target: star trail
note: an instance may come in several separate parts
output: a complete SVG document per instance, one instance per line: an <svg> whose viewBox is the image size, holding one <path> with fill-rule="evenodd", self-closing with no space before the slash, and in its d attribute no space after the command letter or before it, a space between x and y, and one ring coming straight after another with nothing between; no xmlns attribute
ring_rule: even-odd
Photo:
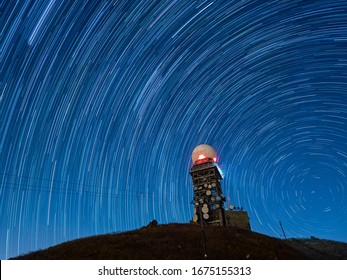
<svg viewBox="0 0 347 280"><path fill-rule="evenodd" d="M108 1L24 1L5 0L0 3L0 258L5 259L81 237L130 230L144 226L154 219L161 223L187 223L193 217L193 188L190 175L191 153L198 144L207 143L215 148L225 178L222 182L223 192L234 205L243 207L249 213L252 230L269 235L282 238L280 220L288 237L316 237L347 242L347 1L220 1L132 1L128 0Z"/></svg>

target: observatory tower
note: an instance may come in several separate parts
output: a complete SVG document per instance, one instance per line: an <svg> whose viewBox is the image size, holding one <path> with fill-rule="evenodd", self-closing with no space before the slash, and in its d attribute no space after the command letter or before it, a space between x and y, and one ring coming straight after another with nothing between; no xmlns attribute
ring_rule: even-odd
<svg viewBox="0 0 347 280"><path fill-rule="evenodd" d="M247 212L241 207L236 207L229 205L229 210L224 210L224 205L225 199L223 196L220 182L223 178L222 173L217 162L217 158L215 150L211 146L204 144L198 146L193 150L192 157L193 165L190 171L192 177L194 188L194 197L193 201L194 207L194 212L193 221L202 225L207 224L221 226L227 226L251 230L249 217Z"/></svg>
<svg viewBox="0 0 347 280"><path fill-rule="evenodd" d="M223 196L220 181L224 178L217 163L217 158L215 150L211 146L204 144L198 146L193 150L192 155L193 166L190 171L192 177L194 188L194 197L193 201L194 205L194 212L193 221L199 223L203 223L220 226L225 225L224 203L225 199Z"/></svg>

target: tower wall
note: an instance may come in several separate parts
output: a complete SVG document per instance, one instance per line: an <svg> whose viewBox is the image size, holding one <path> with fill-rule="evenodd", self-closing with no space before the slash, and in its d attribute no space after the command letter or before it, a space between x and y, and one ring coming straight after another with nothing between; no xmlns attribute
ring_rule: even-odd
<svg viewBox="0 0 347 280"><path fill-rule="evenodd" d="M207 224L220 226L221 225L225 225L224 208L224 204L225 198L223 197L222 190L220 184L221 179L222 181L222 175L219 168L217 164L211 160L203 163L195 164L191 169L190 173L192 177L194 188L194 197L193 201L194 205L194 212L193 221L200 223L202 222Z"/></svg>

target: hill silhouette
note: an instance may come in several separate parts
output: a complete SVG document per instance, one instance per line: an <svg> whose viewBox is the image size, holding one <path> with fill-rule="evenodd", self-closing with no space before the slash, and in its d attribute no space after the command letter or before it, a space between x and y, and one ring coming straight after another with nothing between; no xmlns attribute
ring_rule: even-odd
<svg viewBox="0 0 347 280"><path fill-rule="evenodd" d="M202 230L198 224L177 224L159 225L155 222L151 222L148 226L140 229L117 234L110 234L88 237L63 243L47 249L29 253L12 259L31 260L79 260L120 259L124 260L129 259L136 260L167 259L171 260L180 259L205 259L205 254ZM283 259L287 260L292 259L302 260L307 259L347 259L347 244L314 238L308 239L294 239L282 240L242 229L227 227L216 227L210 226L204 228L204 235L206 242L207 259Z"/></svg>

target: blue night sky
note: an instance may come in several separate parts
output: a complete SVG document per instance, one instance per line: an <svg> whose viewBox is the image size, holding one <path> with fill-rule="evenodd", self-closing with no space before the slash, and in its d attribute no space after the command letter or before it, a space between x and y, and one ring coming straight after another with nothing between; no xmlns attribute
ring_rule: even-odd
<svg viewBox="0 0 347 280"><path fill-rule="evenodd" d="M189 222L193 215L193 190L189 170L192 165L191 152L197 144L206 143L215 148L225 178L222 182L224 195L231 198L231 203L248 211L253 231L283 238L279 224L280 220L288 237L316 237L347 242L347 1L253 1L187 1L180 0L154 1L84 1L50 0L20 1L6 0L0 3L0 258L4 259L81 237L141 228L155 218L160 223Z"/></svg>

